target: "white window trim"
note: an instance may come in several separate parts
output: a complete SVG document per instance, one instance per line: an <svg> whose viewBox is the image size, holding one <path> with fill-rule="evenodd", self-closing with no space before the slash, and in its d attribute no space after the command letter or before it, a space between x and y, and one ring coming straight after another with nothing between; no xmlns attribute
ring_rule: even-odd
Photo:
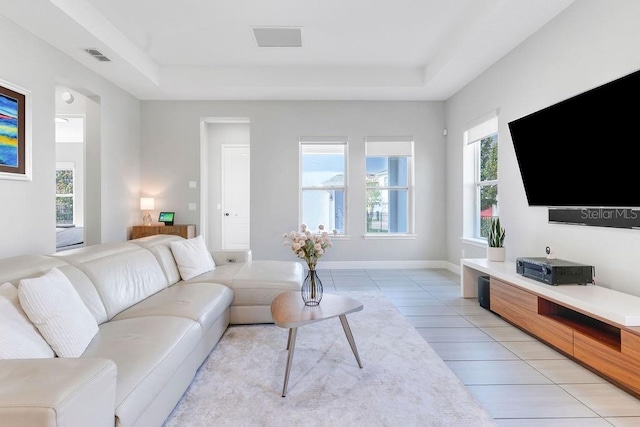
<svg viewBox="0 0 640 427"><path fill-rule="evenodd" d="M464 243L475 246L480 247L487 247L488 245L486 239L472 238L468 238L464 237L460 239L462 243Z"/></svg>
<svg viewBox="0 0 640 427"><path fill-rule="evenodd" d="M362 237L367 240L374 240L378 239L383 240L413 240L418 238L417 234L409 233L404 233L382 234L376 234L370 233L372 234L366 234Z"/></svg>

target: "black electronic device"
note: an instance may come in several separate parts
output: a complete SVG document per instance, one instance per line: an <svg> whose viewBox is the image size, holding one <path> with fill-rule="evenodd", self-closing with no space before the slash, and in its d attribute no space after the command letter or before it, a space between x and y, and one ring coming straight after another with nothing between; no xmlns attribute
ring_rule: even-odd
<svg viewBox="0 0 640 427"><path fill-rule="evenodd" d="M516 272L526 277L551 285L576 284L586 284L593 283L594 273L594 267L560 259L551 259L544 257L535 257L529 258L521 257L516 259Z"/></svg>
<svg viewBox="0 0 640 427"><path fill-rule="evenodd" d="M640 106L637 99L640 92L640 70L629 74L512 121L508 124L527 199L529 206L566 207L640 207L640 194L636 187L638 179L637 167L640 156L640 146L637 141Z"/></svg>
<svg viewBox="0 0 640 427"><path fill-rule="evenodd" d="M490 310L490 276L478 276L478 301L480 306L485 309Z"/></svg>
<svg viewBox="0 0 640 427"><path fill-rule="evenodd" d="M174 225L174 219L175 213L173 212L160 212L159 217L159 222L163 222L166 226L170 226Z"/></svg>

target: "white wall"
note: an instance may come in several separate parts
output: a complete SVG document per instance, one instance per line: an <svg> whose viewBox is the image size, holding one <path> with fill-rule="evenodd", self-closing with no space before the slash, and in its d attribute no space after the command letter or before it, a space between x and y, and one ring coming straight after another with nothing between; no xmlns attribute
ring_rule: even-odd
<svg viewBox="0 0 640 427"><path fill-rule="evenodd" d="M55 252L55 87L59 82L100 100L99 153L91 159L101 164L90 173L100 172L100 176L86 182L90 193L90 185L99 186L95 193L101 194L100 200L87 200L88 204L100 210L90 218L102 218L99 225L101 241L121 241L126 239L128 226L132 224L133 214L139 191L139 101L0 15L0 49L6 59L0 65L0 79L30 90L32 107L32 150L33 180L29 181L0 180L0 194L2 201L0 212L0 257L29 253L38 254Z"/></svg>
<svg viewBox="0 0 640 427"><path fill-rule="evenodd" d="M350 240L338 240L325 257L324 261L412 261L441 260L446 257L445 222L445 149L443 133L444 119L444 102L342 102L264 101L242 102L186 101L179 102L143 101L141 107L142 159L141 164L143 193L156 196L157 209L173 205L180 222L199 225L199 211L188 211L187 206L193 196L188 189L188 181L200 179L200 119L210 117L246 117L250 119L251 166L251 248L256 259L292 259L293 255L282 244L281 234L298 228L298 137L303 136L349 136L349 169L348 220ZM419 238L411 240L364 240L365 221L364 168L364 137L369 136L399 136L413 135L415 140L416 172L416 232ZM210 170L210 176L218 172Z"/></svg>
<svg viewBox="0 0 640 427"><path fill-rule="evenodd" d="M499 108L499 178L500 216L506 231L507 259L513 261L518 256L544 256L545 245L553 246L556 257L595 266L598 284L640 296L640 271L636 268L640 255L640 231L609 228L548 224L547 208L528 206L507 124L511 121L636 70L640 69L640 28L640 2L629 0L606 2L595 0L581 0L574 3L561 14L449 100L446 105L447 136L447 209L449 221L447 228L448 260L457 265L463 249L466 257L486 257L484 248L462 243L462 134L466 125L493 109ZM628 183L628 191L638 191L637 183ZM597 168L596 164L586 168Z"/></svg>

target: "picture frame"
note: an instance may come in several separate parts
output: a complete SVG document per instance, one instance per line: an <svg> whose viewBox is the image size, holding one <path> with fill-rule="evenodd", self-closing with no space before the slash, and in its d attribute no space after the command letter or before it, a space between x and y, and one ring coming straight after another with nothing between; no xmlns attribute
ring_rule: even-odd
<svg viewBox="0 0 640 427"><path fill-rule="evenodd" d="M31 158L31 101L29 91L16 85L0 79L0 179L19 180L31 181L32 177Z"/></svg>

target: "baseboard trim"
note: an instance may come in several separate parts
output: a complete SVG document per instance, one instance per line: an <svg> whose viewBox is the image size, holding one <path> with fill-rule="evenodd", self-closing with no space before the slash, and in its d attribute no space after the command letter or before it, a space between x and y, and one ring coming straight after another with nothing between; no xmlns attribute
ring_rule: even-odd
<svg viewBox="0 0 640 427"><path fill-rule="evenodd" d="M446 268L450 271L459 275L461 275L461 267L459 264L455 264L447 261L447 266Z"/></svg>
<svg viewBox="0 0 640 427"><path fill-rule="evenodd" d="M335 270L344 269L409 269L428 268L451 269L452 264L447 261L430 261L408 260L406 261L320 261L317 265L316 269L337 269Z"/></svg>

